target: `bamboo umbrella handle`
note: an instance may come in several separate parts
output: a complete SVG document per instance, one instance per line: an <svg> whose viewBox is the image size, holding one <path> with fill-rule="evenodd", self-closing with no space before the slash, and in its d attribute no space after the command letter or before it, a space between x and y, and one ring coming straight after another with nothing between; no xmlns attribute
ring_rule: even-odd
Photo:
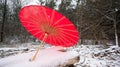
<svg viewBox="0 0 120 67"><path fill-rule="evenodd" d="M28 61L34 61L35 60L37 55L41 48L43 44L43 43L48 35L46 32L37 50L30 60Z"/></svg>

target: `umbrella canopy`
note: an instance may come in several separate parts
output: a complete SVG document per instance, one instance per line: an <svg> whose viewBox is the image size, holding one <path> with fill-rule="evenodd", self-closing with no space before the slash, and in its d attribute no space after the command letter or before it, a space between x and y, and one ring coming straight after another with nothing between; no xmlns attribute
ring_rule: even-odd
<svg viewBox="0 0 120 67"><path fill-rule="evenodd" d="M52 45L57 46L69 47L75 45L78 41L79 37L78 36L78 32L72 23L63 15L57 12L57 11L50 8L44 6L30 5L31 6L26 6L21 9L19 13L20 20L22 24L29 33L32 34L32 35L40 40L43 40L44 38L44 42L45 42ZM46 39L45 37L46 35Z"/></svg>

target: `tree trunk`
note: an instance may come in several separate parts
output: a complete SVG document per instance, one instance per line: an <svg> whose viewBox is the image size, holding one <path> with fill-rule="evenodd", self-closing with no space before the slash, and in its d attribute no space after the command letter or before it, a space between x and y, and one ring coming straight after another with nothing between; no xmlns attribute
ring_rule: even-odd
<svg viewBox="0 0 120 67"><path fill-rule="evenodd" d="M117 47L119 46L118 41L118 37L116 25L116 21L114 21L114 26L115 32L114 30L115 36L115 43Z"/></svg>
<svg viewBox="0 0 120 67"><path fill-rule="evenodd" d="M0 39L1 37L0 42L3 42L4 34L4 28L6 16L6 10L7 4L7 0L4 0L4 6L3 17L1 29L1 32Z"/></svg>

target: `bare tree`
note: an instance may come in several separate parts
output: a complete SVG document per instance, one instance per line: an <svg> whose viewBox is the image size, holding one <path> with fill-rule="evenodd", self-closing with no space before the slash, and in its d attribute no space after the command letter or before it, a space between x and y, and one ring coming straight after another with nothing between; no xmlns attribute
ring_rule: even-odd
<svg viewBox="0 0 120 67"><path fill-rule="evenodd" d="M4 34L4 27L6 18L7 10L7 0L4 0L4 7L3 14L2 19L3 17L1 28L1 34L0 39L1 37L0 42L3 42Z"/></svg>

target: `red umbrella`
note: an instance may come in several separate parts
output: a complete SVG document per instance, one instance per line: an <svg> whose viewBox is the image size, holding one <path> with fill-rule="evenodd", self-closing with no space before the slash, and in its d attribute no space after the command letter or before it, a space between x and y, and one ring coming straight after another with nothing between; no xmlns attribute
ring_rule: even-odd
<svg viewBox="0 0 120 67"><path fill-rule="evenodd" d="M20 10L19 14L20 20L22 24L29 33L32 34L32 35L40 40L41 40L47 43L52 45L57 46L69 47L75 45L78 41L79 37L78 36L78 32L74 26L66 17L54 10L50 8L43 6L31 5L29 6L24 7Z"/></svg>

